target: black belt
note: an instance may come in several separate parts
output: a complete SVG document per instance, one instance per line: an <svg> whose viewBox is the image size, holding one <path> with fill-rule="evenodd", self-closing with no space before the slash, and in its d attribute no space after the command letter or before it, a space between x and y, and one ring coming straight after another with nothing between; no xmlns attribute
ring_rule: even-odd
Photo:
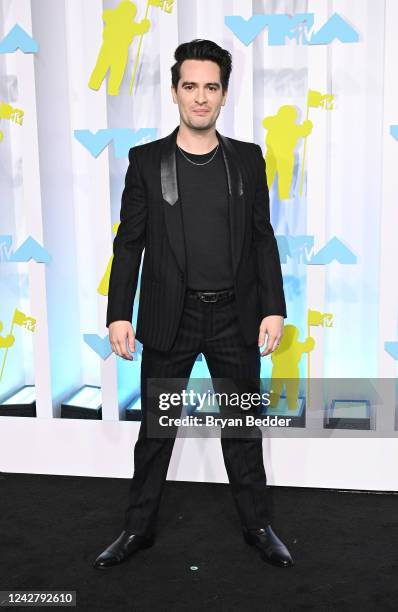
<svg viewBox="0 0 398 612"><path fill-rule="evenodd" d="M187 295L195 297L205 302L216 302L220 300L234 295L234 290L230 289L218 291L204 291L189 289L188 287L187 291Z"/></svg>

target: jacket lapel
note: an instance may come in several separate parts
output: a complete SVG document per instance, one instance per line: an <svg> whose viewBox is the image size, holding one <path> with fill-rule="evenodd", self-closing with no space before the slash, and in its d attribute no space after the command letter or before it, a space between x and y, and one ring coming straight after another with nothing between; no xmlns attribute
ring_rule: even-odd
<svg viewBox="0 0 398 612"><path fill-rule="evenodd" d="M176 140L179 127L178 125L171 134L164 138L161 151L161 181L162 195L165 206L165 223L170 245L173 251L182 274L186 277L186 260L182 211L182 204L178 190L176 162ZM228 187L228 197L233 273L235 278L243 244L245 226L245 198L242 175L236 151L230 139L223 136L216 130L216 134L218 138L223 156L226 172Z"/></svg>

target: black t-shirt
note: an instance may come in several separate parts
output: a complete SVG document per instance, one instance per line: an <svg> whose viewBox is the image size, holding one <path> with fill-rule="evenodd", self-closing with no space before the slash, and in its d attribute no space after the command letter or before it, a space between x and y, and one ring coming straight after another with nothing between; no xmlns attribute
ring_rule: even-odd
<svg viewBox="0 0 398 612"><path fill-rule="evenodd" d="M194 154L176 149L178 187L182 205L187 264L187 285L190 289L216 291L233 287L233 279L230 234L230 224L228 202L228 190L226 172L220 145L215 154L216 148L205 154ZM211 159L208 163L202 166L192 164L184 155L192 161L201 164Z"/></svg>

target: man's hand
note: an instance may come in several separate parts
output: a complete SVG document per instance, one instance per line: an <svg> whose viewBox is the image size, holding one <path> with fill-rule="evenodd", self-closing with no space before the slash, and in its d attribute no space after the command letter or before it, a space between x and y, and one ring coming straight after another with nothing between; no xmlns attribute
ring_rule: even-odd
<svg viewBox="0 0 398 612"><path fill-rule="evenodd" d="M264 345L266 332L268 336L267 343L265 350L261 352L261 356L267 355L274 351L278 346L282 337L283 333L284 317L280 315L270 315L264 318L263 318L260 325L258 343L259 347Z"/></svg>
<svg viewBox="0 0 398 612"><path fill-rule="evenodd" d="M130 360L134 360L134 357L129 354L127 350L127 346L131 352L135 352L135 333L131 323L129 321L121 320L119 321L115 321L109 324L109 339L113 352L125 359Z"/></svg>

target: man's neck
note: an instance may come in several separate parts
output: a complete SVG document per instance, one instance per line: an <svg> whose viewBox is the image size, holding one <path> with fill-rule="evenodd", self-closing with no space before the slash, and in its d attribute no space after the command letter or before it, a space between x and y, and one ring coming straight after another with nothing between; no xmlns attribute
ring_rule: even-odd
<svg viewBox="0 0 398 612"><path fill-rule="evenodd" d="M185 126L180 124L176 140L177 145L187 152L194 154L205 154L211 151L219 144L218 141L215 128L209 128L209 130L191 130Z"/></svg>

